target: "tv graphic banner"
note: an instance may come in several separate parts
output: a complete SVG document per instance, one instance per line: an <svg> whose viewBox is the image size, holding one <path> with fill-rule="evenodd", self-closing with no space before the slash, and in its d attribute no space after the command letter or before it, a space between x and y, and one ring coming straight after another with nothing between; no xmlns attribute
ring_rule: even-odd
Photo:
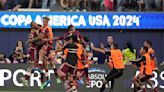
<svg viewBox="0 0 164 92"><path fill-rule="evenodd" d="M40 76L39 72L35 71L35 73L30 77L29 82L30 87L23 87L23 85L20 80L20 79L26 72L27 67L28 69L29 64L0 64L0 91L41 91L38 86L42 85L41 84L40 80ZM89 69L89 74L90 84L89 86L85 85L78 85L79 92L99 92L99 88L102 86L102 82L105 77L110 72L109 68L105 65L92 65L92 68ZM133 86L132 81L133 77L139 73L139 71L135 71L137 70L132 66L126 66L125 70L124 71L124 75L115 81L115 85L114 90L113 92L133 92ZM63 92L65 92L64 83L58 84L57 83L56 84L53 70L49 70L49 76L52 82L48 87L44 89L44 91ZM156 87L158 87L160 92L164 92L164 72L163 67L160 67L161 72L157 74L157 72L153 72L153 76L151 79L155 84ZM110 82L106 85L106 89L107 88L105 92L109 92L109 90L111 86ZM154 92L150 89L150 85L146 85L148 92ZM83 80L85 81L85 77Z"/></svg>
<svg viewBox="0 0 164 92"><path fill-rule="evenodd" d="M73 25L80 29L118 29L164 29L164 13L154 12L110 12L87 12L83 13L75 12L0 12L0 28L30 28L30 22L33 21L37 22L38 24L42 24L42 17L44 16L48 16L50 19L49 25L53 28L63 29L69 27L67 26L71 24Z"/></svg>

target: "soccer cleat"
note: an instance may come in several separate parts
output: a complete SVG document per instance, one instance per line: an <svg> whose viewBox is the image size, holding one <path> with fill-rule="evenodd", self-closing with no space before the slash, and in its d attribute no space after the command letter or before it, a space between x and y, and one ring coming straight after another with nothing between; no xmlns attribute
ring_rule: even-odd
<svg viewBox="0 0 164 92"><path fill-rule="evenodd" d="M61 83L61 79L57 77L56 80L56 81L59 85Z"/></svg>
<svg viewBox="0 0 164 92"><path fill-rule="evenodd" d="M28 81L23 77L19 80L21 80L24 86L29 87Z"/></svg>
<svg viewBox="0 0 164 92"><path fill-rule="evenodd" d="M51 80L49 80L45 81L45 82L41 84L40 88L42 91L45 87L49 86L47 85L51 83Z"/></svg>
<svg viewBox="0 0 164 92"><path fill-rule="evenodd" d="M81 79L80 79L76 81L78 82L78 83L82 85L84 84L84 81Z"/></svg>

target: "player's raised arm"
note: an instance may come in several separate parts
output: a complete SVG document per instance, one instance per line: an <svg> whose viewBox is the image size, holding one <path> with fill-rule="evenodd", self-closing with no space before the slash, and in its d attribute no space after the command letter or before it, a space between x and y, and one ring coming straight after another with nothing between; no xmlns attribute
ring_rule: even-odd
<svg viewBox="0 0 164 92"><path fill-rule="evenodd" d="M93 43L91 43L91 48L96 51L98 52L102 52L101 53L105 54L105 50L95 47Z"/></svg>

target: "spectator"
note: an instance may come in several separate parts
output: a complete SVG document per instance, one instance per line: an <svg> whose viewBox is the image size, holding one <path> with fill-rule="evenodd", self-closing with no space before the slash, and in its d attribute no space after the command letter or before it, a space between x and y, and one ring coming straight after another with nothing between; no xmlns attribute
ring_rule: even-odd
<svg viewBox="0 0 164 92"><path fill-rule="evenodd" d="M18 0L18 2L14 8L11 10L16 11L20 8L28 8L29 4L29 0Z"/></svg>
<svg viewBox="0 0 164 92"><path fill-rule="evenodd" d="M138 10L138 5L137 0L127 0L128 2L128 6L127 4L128 8L128 12L130 10L136 10L134 11Z"/></svg>
<svg viewBox="0 0 164 92"><path fill-rule="evenodd" d="M101 0L92 0L91 5L92 12L93 11L100 11L100 6Z"/></svg>
<svg viewBox="0 0 164 92"><path fill-rule="evenodd" d="M0 10L4 10L3 2L0 0Z"/></svg>
<svg viewBox="0 0 164 92"><path fill-rule="evenodd" d="M69 7L69 0L60 0L60 3L61 7L65 9L66 10L70 10L68 9Z"/></svg>
<svg viewBox="0 0 164 92"><path fill-rule="evenodd" d="M113 38L110 34L108 37L107 35L107 44L106 49L109 50L110 50L111 46L114 42L113 43Z"/></svg>
<svg viewBox="0 0 164 92"><path fill-rule="evenodd" d="M154 0L155 4L155 9L156 7L157 11L160 11L162 6L161 7L162 3L161 5L162 1L163 0Z"/></svg>
<svg viewBox="0 0 164 92"><path fill-rule="evenodd" d="M81 10L84 12L88 11L87 10L87 8L88 0L81 0L80 4L81 6Z"/></svg>
<svg viewBox="0 0 164 92"><path fill-rule="evenodd" d="M4 4L5 11L6 10L13 9L17 4L19 0L7 0Z"/></svg>
<svg viewBox="0 0 164 92"><path fill-rule="evenodd" d="M29 4L28 8L41 8L42 2L44 0L29 0Z"/></svg>
<svg viewBox="0 0 164 92"><path fill-rule="evenodd" d="M104 0L104 2L103 0L106 11L113 11L114 5L114 0Z"/></svg>
<svg viewBox="0 0 164 92"><path fill-rule="evenodd" d="M164 0L162 0L162 9L164 12Z"/></svg>
<svg viewBox="0 0 164 92"><path fill-rule="evenodd" d="M28 53L26 56L24 47L23 42L24 41L19 40L17 43L14 53L13 52L12 57L13 63L26 63L26 58L30 58L29 57Z"/></svg>
<svg viewBox="0 0 164 92"><path fill-rule="evenodd" d="M117 11L122 11L123 9L123 4L127 1L125 0L117 0Z"/></svg>
<svg viewBox="0 0 164 92"><path fill-rule="evenodd" d="M122 51L123 55L124 63L128 63L128 61L136 60L136 49L134 49L132 43L131 42L127 42L126 44L126 48Z"/></svg>
<svg viewBox="0 0 164 92"><path fill-rule="evenodd" d="M17 4L16 5L16 6L11 10L16 11L20 8L41 8L41 0L18 0Z"/></svg>
<svg viewBox="0 0 164 92"><path fill-rule="evenodd" d="M143 10L142 6L143 8L144 0L137 0L138 5L139 9L139 11L142 11Z"/></svg>
<svg viewBox="0 0 164 92"><path fill-rule="evenodd" d="M56 3L57 3L56 0L47 0L42 0L42 8L45 8L43 9L48 8L48 1L49 1L50 5L49 7L51 10Z"/></svg>
<svg viewBox="0 0 164 92"><path fill-rule="evenodd" d="M5 54L1 53L0 54L0 63L7 63L7 64L12 62L7 58Z"/></svg>
<svg viewBox="0 0 164 92"><path fill-rule="evenodd" d="M104 64L106 59L106 55L99 52L97 52L98 60L98 64ZM104 50L105 48L104 44L102 43L100 43L99 45L99 49L100 48Z"/></svg>
<svg viewBox="0 0 164 92"><path fill-rule="evenodd" d="M150 11L152 8L152 6L153 0L145 0L145 9L146 11Z"/></svg>
<svg viewBox="0 0 164 92"><path fill-rule="evenodd" d="M145 7L146 11L152 11L152 9L159 10L161 10L161 6L162 0L145 0Z"/></svg>
<svg viewBox="0 0 164 92"><path fill-rule="evenodd" d="M69 7L70 7L70 11L79 11L80 7L80 5L79 5L81 0L70 0Z"/></svg>

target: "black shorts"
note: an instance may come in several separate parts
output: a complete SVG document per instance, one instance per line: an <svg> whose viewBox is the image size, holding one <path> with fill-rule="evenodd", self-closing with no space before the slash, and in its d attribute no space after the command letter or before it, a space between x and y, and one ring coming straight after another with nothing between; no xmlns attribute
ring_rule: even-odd
<svg viewBox="0 0 164 92"><path fill-rule="evenodd" d="M105 79L109 81L113 79L116 79L122 76L123 74L123 69L117 70L119 69L112 69L110 73L109 73Z"/></svg>

